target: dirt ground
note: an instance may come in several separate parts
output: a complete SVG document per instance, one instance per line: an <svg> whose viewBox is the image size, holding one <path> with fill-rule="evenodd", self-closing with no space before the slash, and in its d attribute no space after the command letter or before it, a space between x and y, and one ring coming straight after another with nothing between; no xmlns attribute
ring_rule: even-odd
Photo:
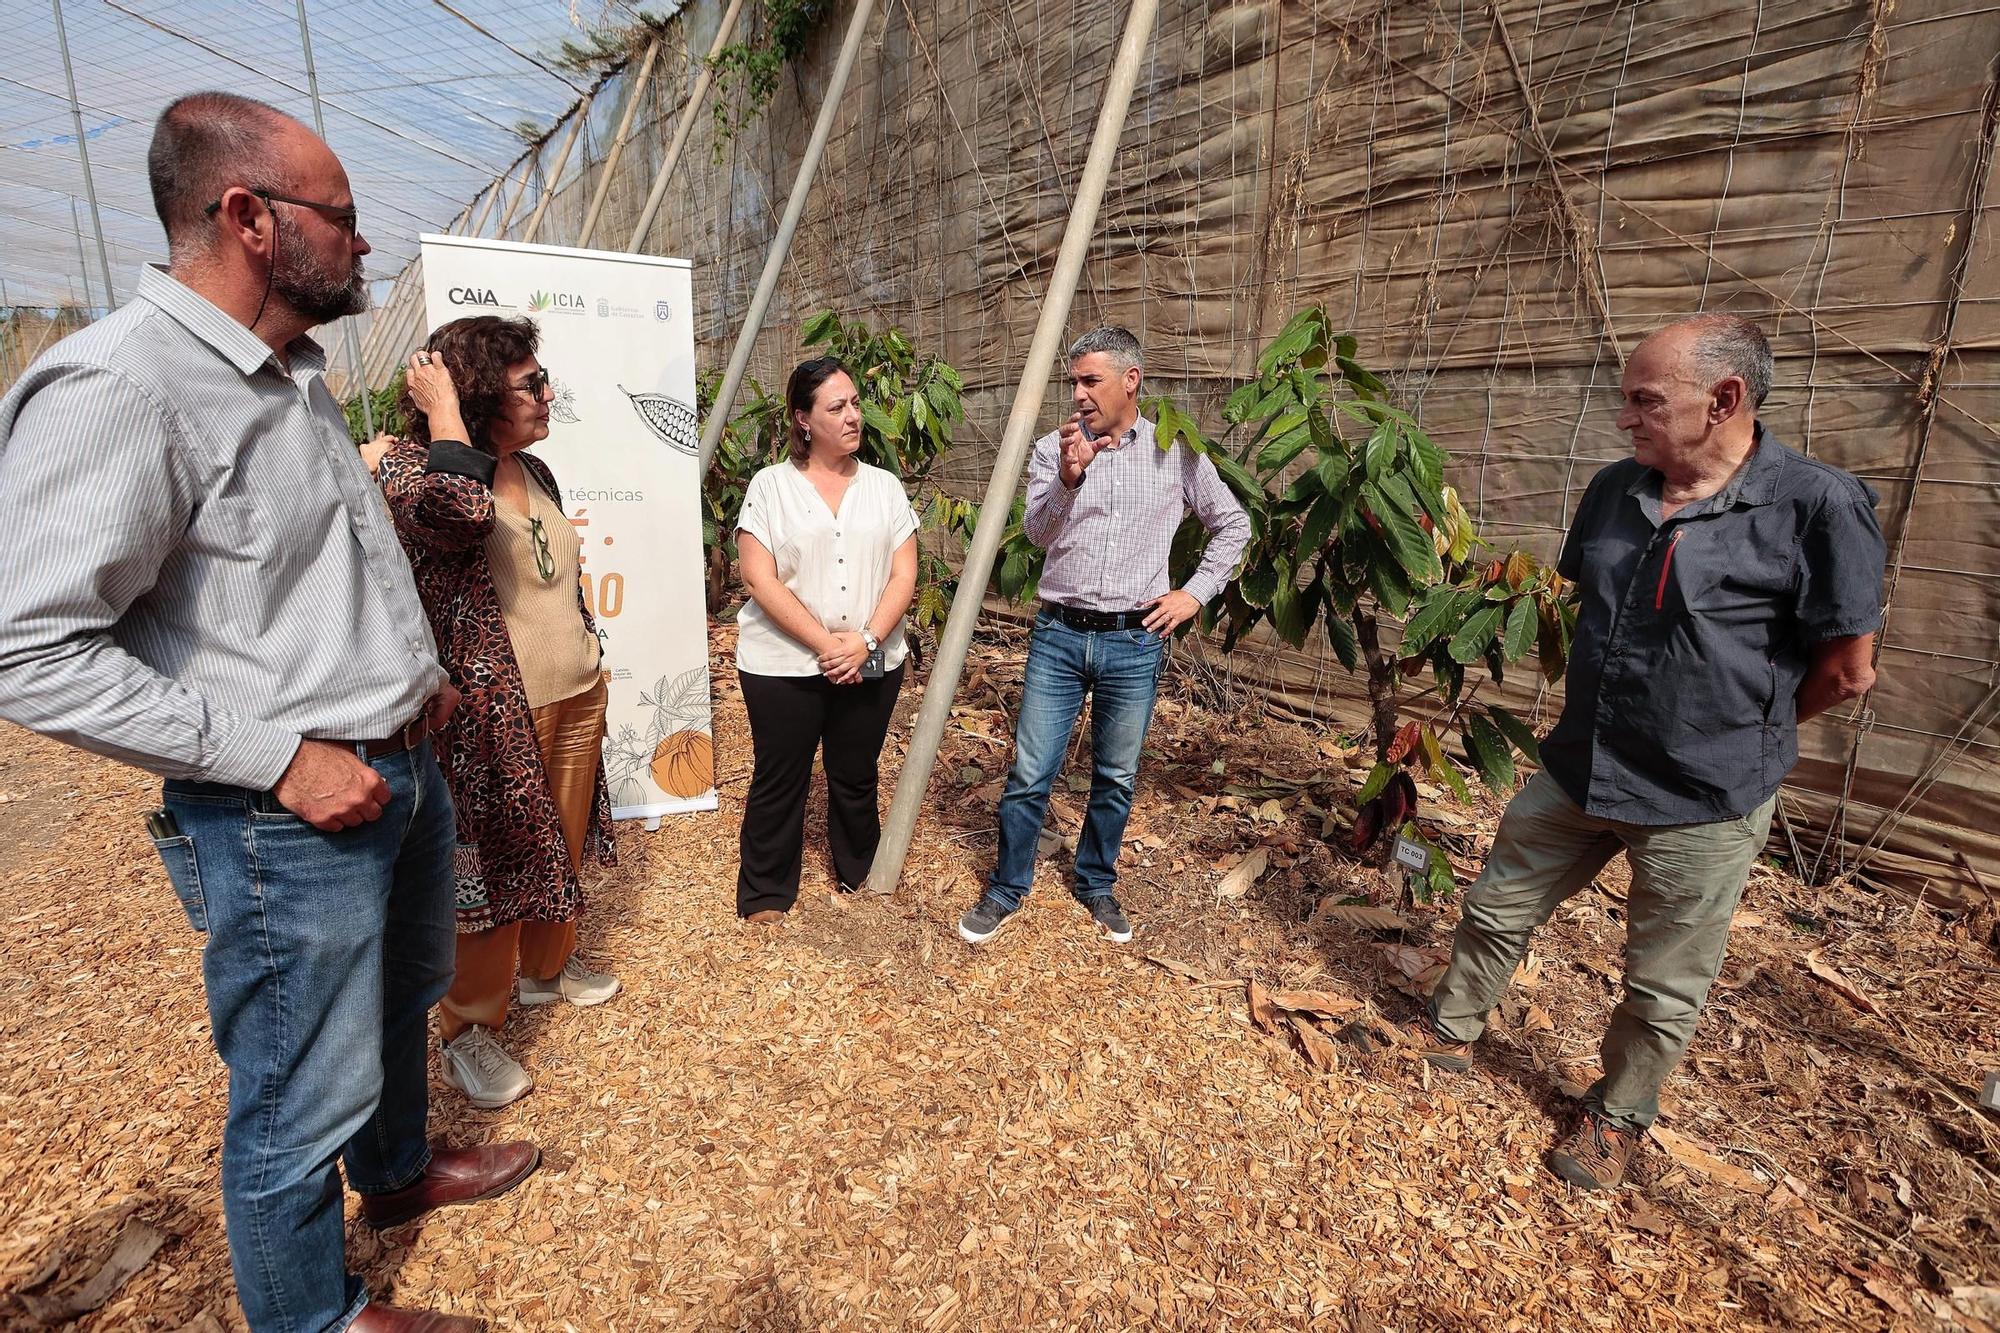
<svg viewBox="0 0 2000 1333"><path fill-rule="evenodd" d="M1571 902L1543 934L1469 1075L1428 1075L1395 1052L1366 1053L1332 1034L1367 1011L1398 1019L1449 937L1455 906L1409 907L1406 928L1370 929L1339 909L1344 898L1397 908L1397 886L1341 849L1340 824L1367 766L1347 737L1272 719L1198 670L1170 676L1144 766L1120 892L1141 933L1124 948L1097 939L1062 887L1068 850L1051 849L1028 910L991 947L968 950L950 927L979 891L1018 690L1020 638L1002 629L980 641L899 896L833 898L814 801L806 894L784 927L745 929L732 916L736 829L750 764L727 634L715 645L721 812L625 833L622 865L596 886L582 933L587 958L626 982L606 1007L521 1011L506 1034L539 1086L515 1106L483 1114L434 1081L433 1132L457 1142L527 1135L544 1146L545 1166L513 1195L379 1235L350 1224L350 1257L378 1294L527 1330L1390 1329L2000 1328L2000 1119L1974 1105L1982 1071L2000 1067L2000 967L1984 919L1950 920L1931 907L1850 887L1813 892L1765 867L1750 882L1724 976L1631 1186L1609 1197L1573 1193L1542 1170L1618 990L1623 894L1616 872ZM0 1293L58 1267L44 1291L87 1275L128 1217L158 1225L170 1238L79 1330L238 1328L216 1186L225 1083L203 1012L199 949L140 827L156 785L142 774L9 729L0 751ZM1424 816L1470 880L1498 812L1425 801ZM1060 789L1053 829L1073 834L1084 796ZM908 701L884 758L886 803L909 713ZM1261 847L1268 868L1246 887L1228 873ZM26 1318L0 1295L0 1326Z"/></svg>

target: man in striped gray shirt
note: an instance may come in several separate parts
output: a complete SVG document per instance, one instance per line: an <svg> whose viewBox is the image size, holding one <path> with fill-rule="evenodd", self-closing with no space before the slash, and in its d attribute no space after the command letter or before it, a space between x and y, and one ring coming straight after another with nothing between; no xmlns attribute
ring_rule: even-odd
<svg viewBox="0 0 2000 1333"><path fill-rule="evenodd" d="M165 776L164 806L148 824L191 925L207 933L203 964L213 1036L231 1078L222 1154L222 1192L238 1294L252 1329L467 1330L477 1322L375 1305L345 1264L339 1157L371 1223L388 1227L441 1205L491 1196L526 1178L540 1158L529 1143L435 1152L427 1144L427 1011L448 988L454 951L452 808L427 737L456 704L388 514L324 381L325 358L306 330L367 306L361 259L367 253L342 165L306 127L263 104L219 92L179 99L160 116L148 158L152 191L169 240L170 265L146 271L130 304L46 352L0 403L0 501L11 535L0 547L0 718Z"/></svg>
<svg viewBox="0 0 2000 1333"><path fill-rule="evenodd" d="M975 945L993 938L1028 896L1048 798L1087 693L1092 709L1092 781L1074 864L1073 894L1112 942L1129 942L1133 929L1114 895L1116 867L1169 637L1223 588L1248 542L1250 520L1209 459L1178 440L1164 450L1137 407L1143 360L1138 340L1126 329L1106 326L1085 334L1069 350L1074 416L1057 432L1037 442L1031 459L1024 526L1028 538L1048 551L1039 586L1044 602L1034 626L1024 678L1015 756L999 806L999 850L984 896L958 923L960 938ZM1209 542L1197 569L1180 589L1172 588L1168 566L1175 534L1190 510L1209 532Z"/></svg>

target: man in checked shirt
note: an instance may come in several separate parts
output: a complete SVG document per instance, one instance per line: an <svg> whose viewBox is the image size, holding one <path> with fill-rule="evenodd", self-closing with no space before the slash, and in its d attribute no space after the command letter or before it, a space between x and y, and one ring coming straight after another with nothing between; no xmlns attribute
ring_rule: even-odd
<svg viewBox="0 0 2000 1333"><path fill-rule="evenodd" d="M1117 861L1169 636L1222 589L1248 542L1250 521L1209 460L1178 442L1160 449L1153 424L1137 414L1143 355L1137 339L1124 328L1106 326L1088 332L1069 349L1069 371L1075 413L1061 429L1037 442L1030 465L1025 531L1047 554L1025 675L1015 757L999 807L999 851L982 900L959 920L959 935L971 945L988 941L1014 916L1030 891L1037 845L1051 789L1087 694L1092 698L1092 783L1074 864L1073 894L1108 939L1129 942L1133 928L1113 895ZM1200 567L1182 588L1171 589L1167 564L1174 534L1191 509L1211 536Z"/></svg>

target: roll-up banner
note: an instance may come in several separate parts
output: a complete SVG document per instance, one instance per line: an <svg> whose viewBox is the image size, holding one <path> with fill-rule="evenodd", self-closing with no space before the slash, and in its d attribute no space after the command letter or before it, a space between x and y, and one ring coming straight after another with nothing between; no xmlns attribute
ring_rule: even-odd
<svg viewBox="0 0 2000 1333"><path fill-rule="evenodd" d="M612 678L605 754L615 818L632 819L716 808L704 589L690 265L686 260L427 234L421 238L428 328L480 314L530 318L540 329L539 359L555 386L549 438L532 448L552 469L583 544L582 588L603 635Z"/></svg>

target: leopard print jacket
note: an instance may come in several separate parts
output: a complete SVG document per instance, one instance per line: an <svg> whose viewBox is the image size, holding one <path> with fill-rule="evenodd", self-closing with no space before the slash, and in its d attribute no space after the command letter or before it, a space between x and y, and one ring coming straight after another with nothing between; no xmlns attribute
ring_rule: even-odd
<svg viewBox="0 0 2000 1333"><path fill-rule="evenodd" d="M490 458L449 442L436 461L429 446L405 441L391 448L380 460L378 475L445 666L464 699L438 743L438 757L456 809L458 843L454 860L458 931L468 934L523 919L561 921L576 918L582 907L581 883L569 860L560 821L545 773L529 705L485 556L485 540L495 524L494 498L486 480L450 469L453 454L490 476ZM594 814L582 852L604 866L617 863L605 771L600 759L594 794ZM560 501L560 492L546 464L527 452L517 455L529 478ZM593 633L596 624L578 586L579 613Z"/></svg>

